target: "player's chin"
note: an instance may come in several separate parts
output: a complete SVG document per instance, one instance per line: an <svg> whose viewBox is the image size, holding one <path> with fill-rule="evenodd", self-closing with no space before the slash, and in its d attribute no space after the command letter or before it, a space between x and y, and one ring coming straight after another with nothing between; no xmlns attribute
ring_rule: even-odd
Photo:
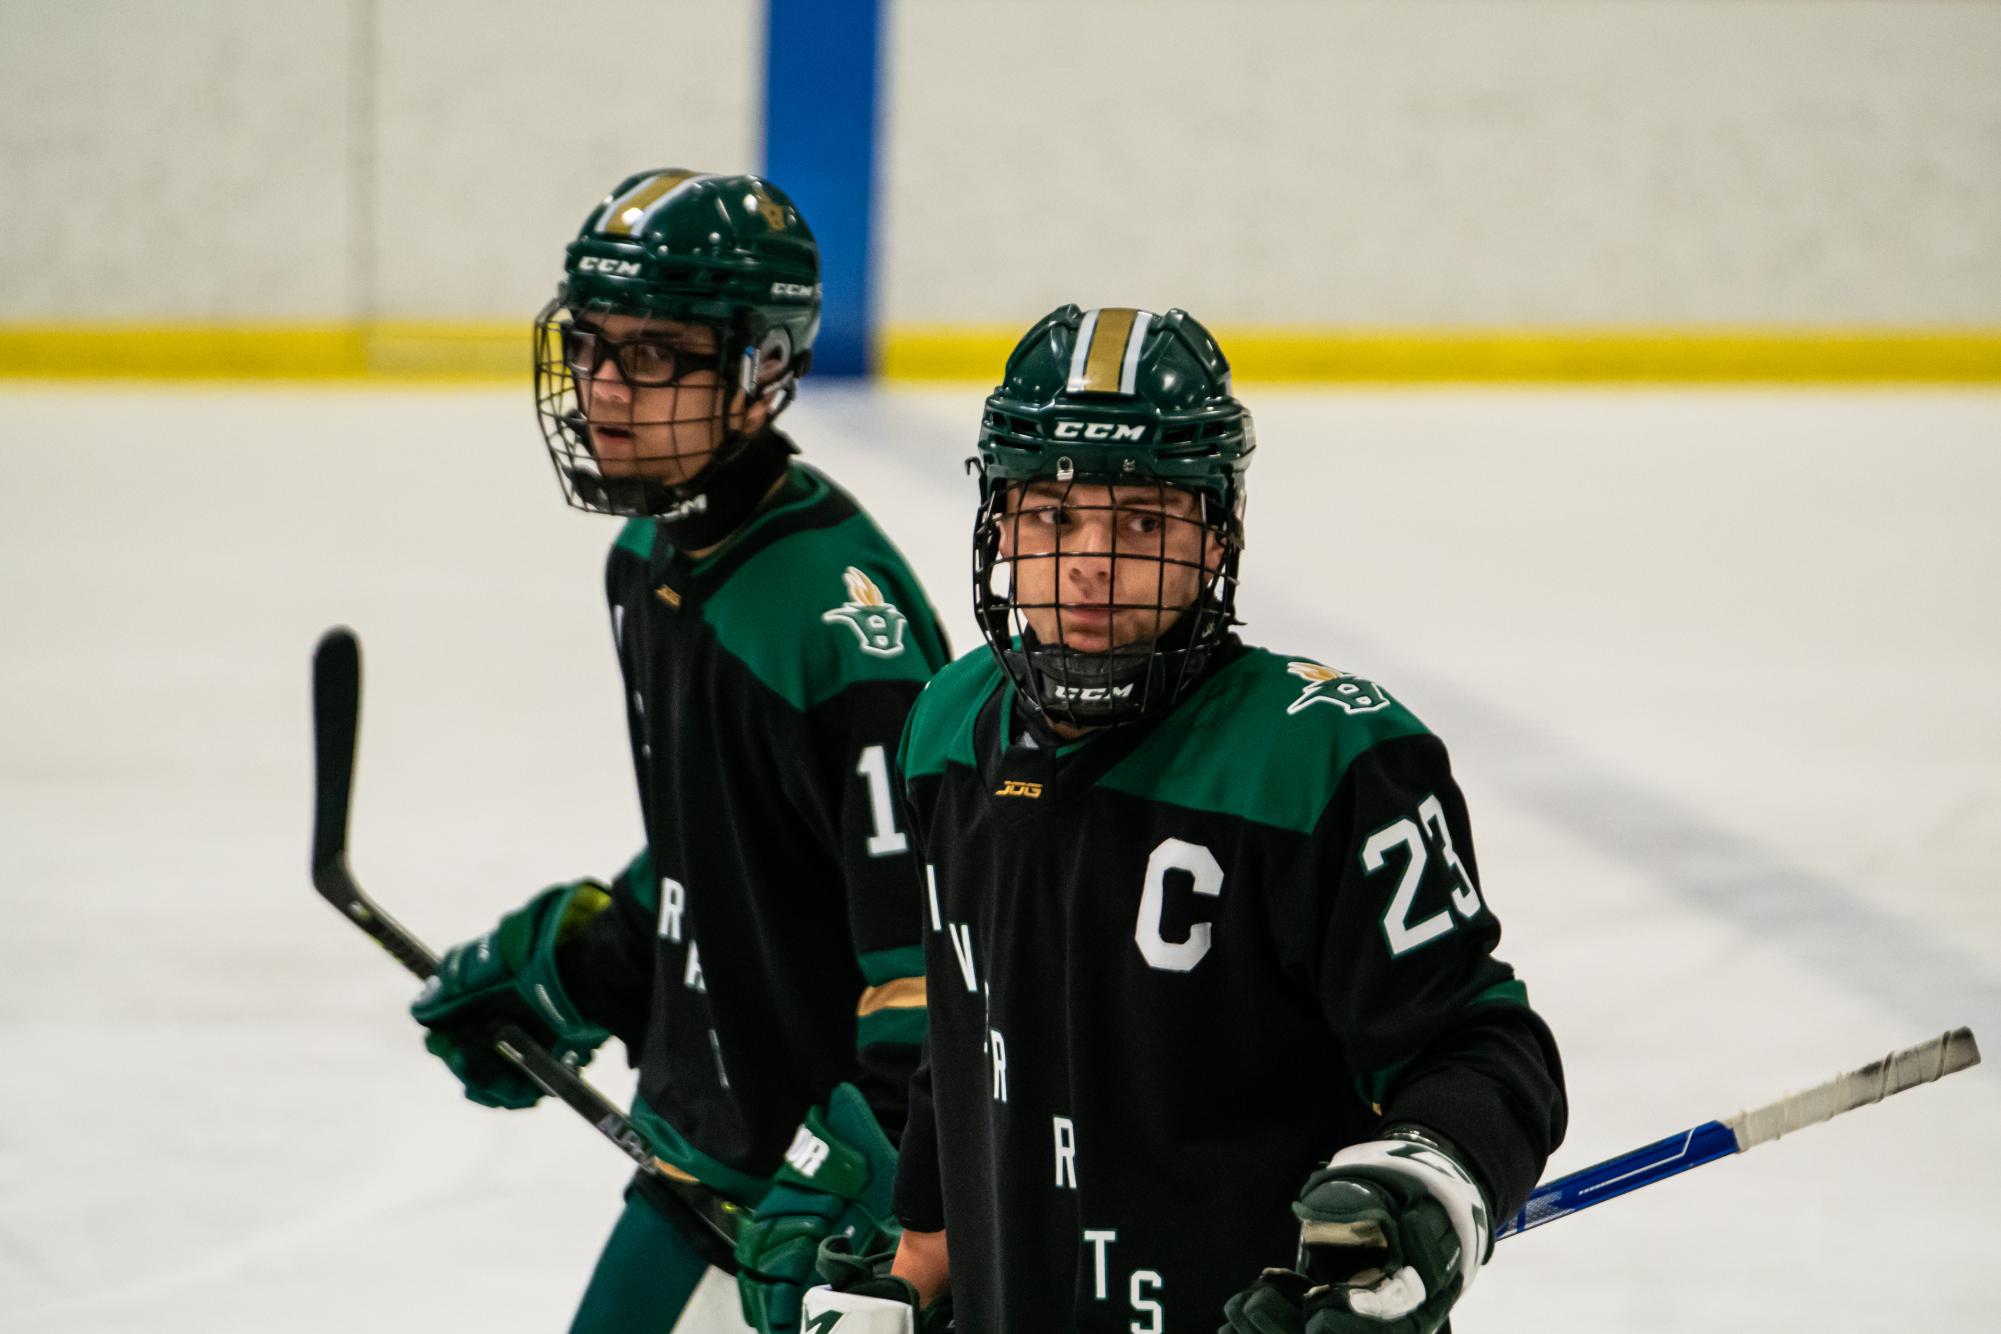
<svg viewBox="0 0 2001 1334"><path fill-rule="evenodd" d="M671 436L660 441L646 456L649 476L668 485L678 485L692 481L706 469L715 456L714 446L706 444L696 446L684 441L674 441Z"/></svg>
<svg viewBox="0 0 2001 1334"><path fill-rule="evenodd" d="M1147 649L1159 639L1177 618L1149 610L1119 613L1109 633L1106 650L1138 651Z"/></svg>

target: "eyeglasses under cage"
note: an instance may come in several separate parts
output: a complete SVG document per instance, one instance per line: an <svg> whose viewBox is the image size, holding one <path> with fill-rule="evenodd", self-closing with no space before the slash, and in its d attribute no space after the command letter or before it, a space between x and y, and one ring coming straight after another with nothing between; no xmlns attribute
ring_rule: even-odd
<svg viewBox="0 0 2001 1334"><path fill-rule="evenodd" d="M715 367L714 353L696 353L662 340L645 338L615 339L590 326L571 323L560 328L564 362L572 374L583 381L594 378L607 359L612 360L626 383L636 387L666 387L700 369Z"/></svg>

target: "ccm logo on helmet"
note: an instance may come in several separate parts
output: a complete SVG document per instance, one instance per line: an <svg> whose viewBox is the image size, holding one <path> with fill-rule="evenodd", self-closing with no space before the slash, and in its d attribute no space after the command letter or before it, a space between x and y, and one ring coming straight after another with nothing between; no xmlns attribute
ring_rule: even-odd
<svg viewBox="0 0 2001 1334"><path fill-rule="evenodd" d="M594 271L611 276L637 276L641 271L641 265L637 262L606 257L586 256L581 259L578 264L579 271L586 272Z"/></svg>
<svg viewBox="0 0 2001 1334"><path fill-rule="evenodd" d="M818 295L819 290L817 285L804 285L786 282L773 282L770 294L775 297L813 298Z"/></svg>
<svg viewBox="0 0 2001 1334"><path fill-rule="evenodd" d="M1145 424L1117 424L1102 422L1086 422L1070 420L1060 420L1055 423L1053 436L1058 439L1071 439L1125 441L1144 441L1147 429Z"/></svg>

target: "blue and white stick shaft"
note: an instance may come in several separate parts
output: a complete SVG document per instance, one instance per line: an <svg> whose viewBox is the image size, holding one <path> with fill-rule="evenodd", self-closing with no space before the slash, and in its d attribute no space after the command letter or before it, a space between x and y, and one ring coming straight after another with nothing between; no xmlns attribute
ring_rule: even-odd
<svg viewBox="0 0 2001 1334"><path fill-rule="evenodd" d="M1977 1064L1980 1058L1973 1034L1964 1026L1913 1047L1901 1050L1816 1086L1721 1120L1711 1121L1538 1186L1522 1209L1496 1226L1496 1239L1514 1235L1720 1158L1739 1153L1792 1132Z"/></svg>

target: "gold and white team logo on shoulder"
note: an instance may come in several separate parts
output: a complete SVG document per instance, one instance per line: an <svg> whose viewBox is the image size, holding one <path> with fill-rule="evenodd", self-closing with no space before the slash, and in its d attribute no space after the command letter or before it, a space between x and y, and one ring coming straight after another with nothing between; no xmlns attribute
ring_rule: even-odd
<svg viewBox="0 0 2001 1334"><path fill-rule="evenodd" d="M844 575L848 596L845 604L824 612L821 618L826 623L845 623L857 633L862 652L877 657L896 657L904 651L904 634L908 619L895 607L886 601L880 589L868 575L856 567L848 567Z"/></svg>
<svg viewBox="0 0 2001 1334"><path fill-rule="evenodd" d="M1312 703L1323 703L1333 705L1352 715L1370 713L1383 709L1392 701L1376 683L1309 661L1295 661L1288 664L1287 670L1308 683L1299 697L1287 707L1288 715L1297 714Z"/></svg>

